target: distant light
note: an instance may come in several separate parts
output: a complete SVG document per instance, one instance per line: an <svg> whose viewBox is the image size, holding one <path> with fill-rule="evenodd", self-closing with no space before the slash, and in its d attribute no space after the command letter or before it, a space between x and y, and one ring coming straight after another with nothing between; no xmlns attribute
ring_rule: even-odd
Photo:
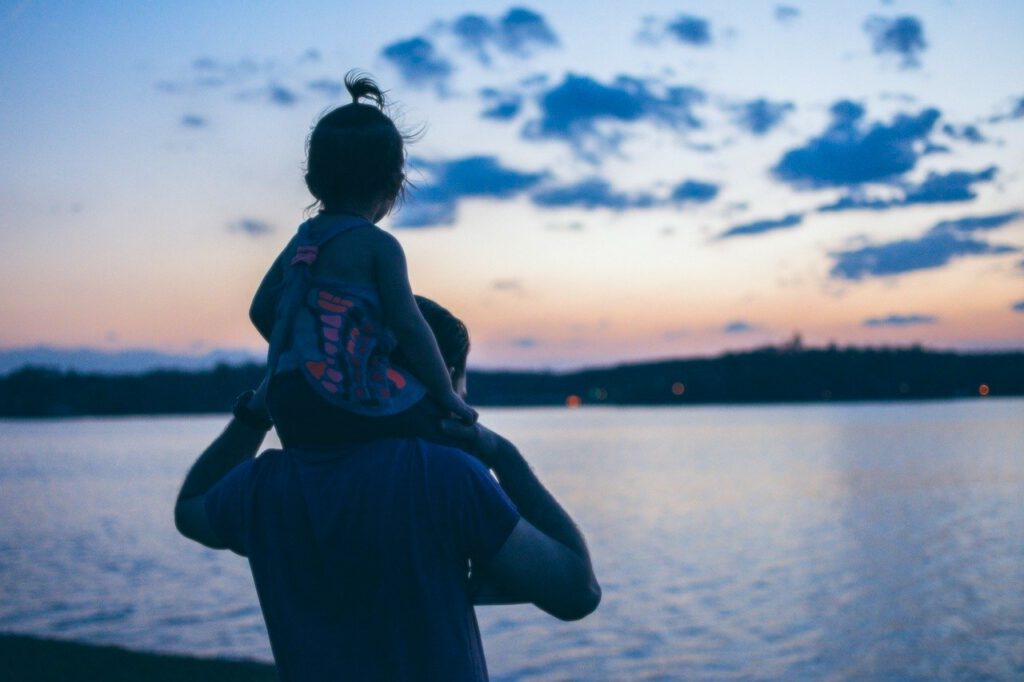
<svg viewBox="0 0 1024 682"><path fill-rule="evenodd" d="M989 395L990 391L990 387L986 384L980 384L978 388L978 392L980 396L985 396Z"/></svg>
<svg viewBox="0 0 1024 682"><path fill-rule="evenodd" d="M594 399L600 401L606 399L608 394L606 389L599 387L589 389L589 396Z"/></svg>
<svg viewBox="0 0 1024 682"><path fill-rule="evenodd" d="M568 408L575 408L579 407L583 403L580 397L576 395L570 395L566 398L565 403Z"/></svg>
<svg viewBox="0 0 1024 682"><path fill-rule="evenodd" d="M676 382L672 384L671 390L674 395L679 396L683 395L685 391L685 385L681 382Z"/></svg>

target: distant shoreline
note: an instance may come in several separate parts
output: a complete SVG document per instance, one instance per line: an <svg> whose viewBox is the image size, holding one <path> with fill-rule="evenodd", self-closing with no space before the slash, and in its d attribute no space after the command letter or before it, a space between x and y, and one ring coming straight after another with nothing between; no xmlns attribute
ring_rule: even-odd
<svg viewBox="0 0 1024 682"><path fill-rule="evenodd" d="M479 407L629 406L795 404L838 402L905 401L1024 396L1024 351L967 354L911 348L807 348L788 346L765 348L707 358L676 359L561 372L470 370L468 374L469 401ZM223 365L204 371L159 370L138 374L83 373L38 367L22 369L0 378L0 417L57 417L221 414L230 409L236 395L258 384L266 370L260 363L235 366Z"/></svg>
<svg viewBox="0 0 1024 682"><path fill-rule="evenodd" d="M182 680L193 682L273 682L278 679L273 665L255 661L194 657L133 651L115 646L85 644L76 642L5 633L0 633L0 679L22 682L53 682L67 680L103 680L107 682L178 682Z"/></svg>

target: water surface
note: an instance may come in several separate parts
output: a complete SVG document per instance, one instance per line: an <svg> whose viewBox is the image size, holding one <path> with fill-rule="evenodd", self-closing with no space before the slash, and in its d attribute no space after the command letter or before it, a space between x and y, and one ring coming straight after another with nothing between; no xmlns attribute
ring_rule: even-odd
<svg viewBox="0 0 1024 682"><path fill-rule="evenodd" d="M587 534L605 596L599 612L579 623L561 623L527 606L480 608L479 615L491 675L495 680L758 679L1021 678L1024 668L1024 400L972 400L951 402L792 406L485 410L482 419L514 440ZM246 562L233 554L208 550L178 537L172 525L172 501L187 467L226 422L217 417L0 421L0 630L153 650L270 659L269 646Z"/></svg>

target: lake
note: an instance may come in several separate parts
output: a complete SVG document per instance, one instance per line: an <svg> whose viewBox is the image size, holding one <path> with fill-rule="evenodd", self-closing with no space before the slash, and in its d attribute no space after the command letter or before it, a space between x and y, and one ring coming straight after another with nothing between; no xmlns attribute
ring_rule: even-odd
<svg viewBox="0 0 1024 682"><path fill-rule="evenodd" d="M482 607L478 612L491 677L495 680L860 679L925 678L1020 679L1024 674L1024 399L977 399L941 402L760 406L482 410L482 420L517 443L543 480L582 525L605 596L597 613L579 623L562 623L528 606ZM165 652L270 659L269 645L246 561L232 554L205 549L178 536L171 520L173 500L187 467L226 422L225 416L42 421L0 420L0 630Z"/></svg>

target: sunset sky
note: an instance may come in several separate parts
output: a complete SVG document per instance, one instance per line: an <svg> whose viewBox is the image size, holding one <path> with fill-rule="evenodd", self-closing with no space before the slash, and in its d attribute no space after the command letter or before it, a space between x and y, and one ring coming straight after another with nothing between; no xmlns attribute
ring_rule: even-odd
<svg viewBox="0 0 1024 682"><path fill-rule="evenodd" d="M1024 346L1024 2L1006 1L637 3L351 2L139 2L0 2L0 252L0 348L46 345L200 353L219 348L265 350L246 313L263 272L301 221L310 198L302 182L303 146L310 127L326 108L346 102L340 80L351 67L368 71L388 90L401 127L424 132L410 150L413 190L406 205L382 222L406 248L413 288L448 306L471 326L474 367L571 367L652 358L703 355L785 341L798 331L806 344L907 345L979 350Z"/></svg>

